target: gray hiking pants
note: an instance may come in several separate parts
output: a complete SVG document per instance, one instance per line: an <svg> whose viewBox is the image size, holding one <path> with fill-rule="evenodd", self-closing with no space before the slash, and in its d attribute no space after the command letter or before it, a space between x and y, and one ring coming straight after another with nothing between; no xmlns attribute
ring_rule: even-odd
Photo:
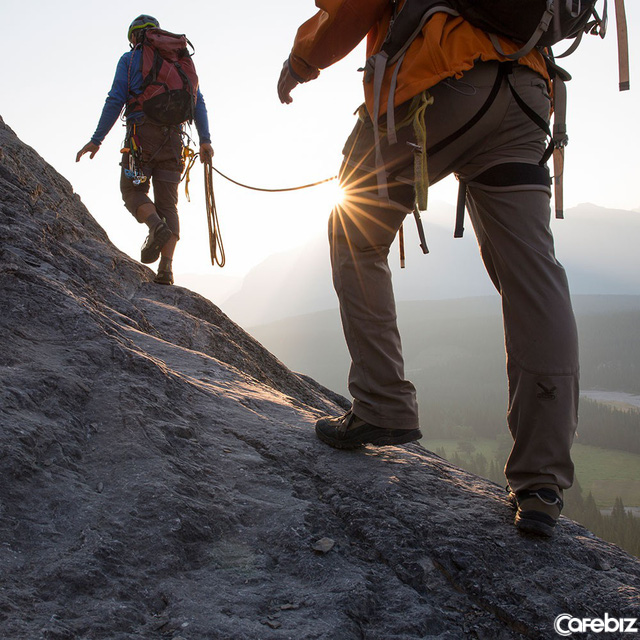
<svg viewBox="0 0 640 640"><path fill-rule="evenodd" d="M570 450L577 424L578 388L578 357L577 334L565 271L556 259L550 224L550 191L547 171L538 166L546 146L545 135L516 102L505 78L496 83L498 62L478 63L459 80L447 79L428 91L435 101L426 110L427 148L432 148L471 121L494 89L495 99L477 123L435 153L428 154L428 173L432 184L453 172L468 185L467 204L485 267L502 298L509 395L507 423L515 442L504 472L513 491L544 483L566 489L573 484L573 467ZM398 129L398 143L390 146L382 141L383 158L390 175L388 181L389 201L378 196L375 171L373 126L368 118L359 121L345 145L341 181L347 195L343 203L331 213L329 233L334 284L339 300L343 327L352 362L348 379L355 415L380 427L413 429L419 425L415 386L406 380L388 257L389 249L407 213L413 208L414 186L413 150L409 143L416 143L413 126ZM509 81L526 104L548 122L550 103L545 80L525 67L514 65ZM537 175L544 170L547 182L522 176L523 165ZM396 110L399 123L408 108L405 104Z"/></svg>

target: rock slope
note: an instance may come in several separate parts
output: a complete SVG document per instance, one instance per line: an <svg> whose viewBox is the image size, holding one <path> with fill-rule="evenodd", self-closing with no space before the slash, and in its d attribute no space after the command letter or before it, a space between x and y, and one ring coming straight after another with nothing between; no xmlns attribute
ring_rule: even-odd
<svg viewBox="0 0 640 640"><path fill-rule="evenodd" d="M520 537L511 524L513 516L501 488L460 470L417 445L339 453L316 441L312 425L320 414L341 412L346 400L287 369L208 300L179 287L165 288L151 283L152 272L116 250L66 182L0 120L0 637L10 640L56 639L297 640L505 639L554 637L553 620L562 612L578 618L639 616L640 562L564 518L553 542Z"/></svg>

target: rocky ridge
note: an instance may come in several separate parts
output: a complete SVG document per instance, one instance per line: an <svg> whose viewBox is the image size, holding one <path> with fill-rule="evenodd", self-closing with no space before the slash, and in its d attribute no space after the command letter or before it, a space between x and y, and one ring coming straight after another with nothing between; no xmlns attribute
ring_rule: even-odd
<svg viewBox="0 0 640 640"><path fill-rule="evenodd" d="M341 640L552 638L554 618L563 612L578 618L639 617L640 562L563 517L553 542L519 536L502 488L458 469L418 445L338 453L316 441L312 425L320 414L341 412L346 400L283 365L209 301L181 287L166 288L151 283L153 273L116 249L67 183L0 120L0 379L0 637L10 640L69 639L275 640L279 638Z"/></svg>

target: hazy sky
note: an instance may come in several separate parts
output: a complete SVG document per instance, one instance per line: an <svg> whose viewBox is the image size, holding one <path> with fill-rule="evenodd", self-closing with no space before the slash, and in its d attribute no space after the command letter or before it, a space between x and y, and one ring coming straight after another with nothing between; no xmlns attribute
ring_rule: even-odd
<svg viewBox="0 0 640 640"><path fill-rule="evenodd" d="M124 134L123 124L117 122L93 162L86 156L76 165L75 154L93 134L119 58L127 50L126 31L131 20L141 13L152 13L167 30L185 33L196 47L195 60L210 118L216 167L239 181L270 188L294 186L333 176L339 167L342 145L354 122L353 112L362 101L361 75L357 70L365 60L363 46L322 74L318 80L296 88L292 106L280 105L275 88L282 63L288 54L297 27L317 10L311 0L176 2L42 1L4 4L1 15L5 52L14 52L16 62L4 64L0 114L22 140L32 146L70 181L88 208L118 247L138 259L145 232L122 206L119 190L119 152ZM638 51L640 44L640 1L626 1L632 51L631 92L618 93L616 40L613 25L605 41L590 36L564 66L575 76L569 87L568 121L570 144L566 152L565 207L587 202L619 209L640 209L640 69ZM227 255L226 274L243 274L270 254L304 242L324 232L334 193L330 186L284 195L249 192L215 177L215 192ZM191 203L187 203L181 188L182 239L173 265L176 272L211 273L203 195L203 172L199 163L191 174ZM431 201L455 202L457 182L451 177L431 190Z"/></svg>

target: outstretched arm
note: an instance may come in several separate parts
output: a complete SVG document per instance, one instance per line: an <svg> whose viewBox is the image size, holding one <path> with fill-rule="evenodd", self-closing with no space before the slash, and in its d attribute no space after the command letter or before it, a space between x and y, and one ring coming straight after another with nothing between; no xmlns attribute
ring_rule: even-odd
<svg viewBox="0 0 640 640"><path fill-rule="evenodd" d="M282 104L289 104L292 102L291 91L299 84L299 80L295 79L292 74L289 67L289 60L286 60L283 65L278 83L278 95Z"/></svg>
<svg viewBox="0 0 640 640"><path fill-rule="evenodd" d="M302 25L298 30L291 53L282 69L278 83L278 94L281 102L288 104L292 102L291 91L300 83L312 80L318 77L321 69L328 67L344 57L357 46L391 5L388 0L316 0L316 5L321 9L318 13Z"/></svg>
<svg viewBox="0 0 640 640"><path fill-rule="evenodd" d="M131 52L127 52L120 59L117 66L113 83L104 105L96 131L89 142L77 153L76 162L79 162L82 156L89 152L91 160L98 151L101 143L113 126L117 120L127 99L128 91L128 78L129 60L132 54Z"/></svg>
<svg viewBox="0 0 640 640"><path fill-rule="evenodd" d="M90 159L93 159L96 154L100 149L99 145L95 144L96 143L90 141L78 152L76 158L76 162L79 162L82 156L87 153L90 153Z"/></svg>

